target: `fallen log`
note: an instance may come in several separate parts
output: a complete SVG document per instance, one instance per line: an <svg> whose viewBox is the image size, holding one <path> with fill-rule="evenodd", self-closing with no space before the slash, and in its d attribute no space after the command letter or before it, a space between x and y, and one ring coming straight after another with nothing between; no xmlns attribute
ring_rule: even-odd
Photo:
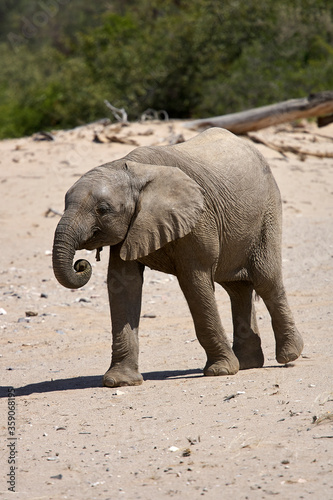
<svg viewBox="0 0 333 500"><path fill-rule="evenodd" d="M313 94L310 94L307 98L293 99L282 102L245 111L210 118L202 119L187 122L183 125L188 128L201 131L211 127L222 127L236 134L244 134L251 131L256 131L270 126L293 121L299 119L325 116L333 113L333 91L325 91Z"/></svg>

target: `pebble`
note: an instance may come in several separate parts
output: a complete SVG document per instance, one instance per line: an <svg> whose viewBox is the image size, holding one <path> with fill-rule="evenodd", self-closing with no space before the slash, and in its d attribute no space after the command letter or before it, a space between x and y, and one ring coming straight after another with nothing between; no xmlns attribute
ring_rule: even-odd
<svg viewBox="0 0 333 500"><path fill-rule="evenodd" d="M30 322L30 318L26 317L22 317L18 319L18 323L26 322L28 323Z"/></svg>
<svg viewBox="0 0 333 500"><path fill-rule="evenodd" d="M169 451L174 452L178 451L179 449L179 448L175 446L171 446L169 449Z"/></svg>
<svg viewBox="0 0 333 500"><path fill-rule="evenodd" d="M52 479L56 479L61 480L63 478L62 474L59 474L57 475L49 477Z"/></svg>
<svg viewBox="0 0 333 500"><path fill-rule="evenodd" d="M125 395L126 393L120 390L116 390L113 394L112 392L112 395L116 395L117 396L121 395Z"/></svg>

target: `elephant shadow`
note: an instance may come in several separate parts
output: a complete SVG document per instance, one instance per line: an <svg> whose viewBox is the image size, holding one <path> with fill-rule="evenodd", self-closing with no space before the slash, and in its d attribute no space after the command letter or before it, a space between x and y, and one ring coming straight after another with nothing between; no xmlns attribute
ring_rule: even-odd
<svg viewBox="0 0 333 500"><path fill-rule="evenodd" d="M86 389L93 388L102 388L102 376L98 375L91 376L84 376L61 379L51 380L29 384L25 386L14 388L15 393L15 397L32 395L34 393L43 393L65 391ZM183 370L165 371L147 372L142 374L145 381L151 381L181 378L192 378L202 376L202 370L198 369L194 369L190 370ZM7 398L9 386L0 386L0 398ZM109 391L110 391L110 388L104 388Z"/></svg>
<svg viewBox="0 0 333 500"><path fill-rule="evenodd" d="M94 388L102 388L102 375L95 375L91 376L83 376L64 379L59 379L40 382L29 384L25 386L14 388L15 396L27 396L36 393L43 393L76 390ZM203 377L203 372L199 369L189 369L187 370L172 370L148 372L142 373L144 381L154 381L163 380L199 378ZM263 368L270 369L281 369L292 368L296 365L293 363L289 363L284 365L267 365ZM0 398L8 398L8 389L12 386L0 386ZM110 391L110 388L104 388L109 391Z"/></svg>

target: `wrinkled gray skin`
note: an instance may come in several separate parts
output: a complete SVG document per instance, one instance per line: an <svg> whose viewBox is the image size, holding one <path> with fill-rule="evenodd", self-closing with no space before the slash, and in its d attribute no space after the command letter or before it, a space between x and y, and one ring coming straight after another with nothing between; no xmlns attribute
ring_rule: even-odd
<svg viewBox="0 0 333 500"><path fill-rule="evenodd" d="M172 146L137 148L124 158L95 168L82 176L66 194L65 211L56 229L53 250L53 264L55 276L62 285L69 288L79 288L87 283L91 275L91 265L83 259L73 266L74 251L81 249L93 250L110 245L108 287L112 324L112 362L103 379L104 385L111 387L141 384L143 379L138 369L138 335L144 266L176 276L190 308L199 342L205 350L207 358L204 374L210 376L235 374L239 369L262 367L264 360L253 301L254 290L264 301L271 316L276 343L276 358L279 363L291 362L301 354L303 344L287 302L281 271L281 203L279 191L268 165L258 151L249 144L223 129L213 128L184 143ZM231 302L234 332L233 348L229 344L220 320L214 295L214 282L219 283L228 292Z"/></svg>

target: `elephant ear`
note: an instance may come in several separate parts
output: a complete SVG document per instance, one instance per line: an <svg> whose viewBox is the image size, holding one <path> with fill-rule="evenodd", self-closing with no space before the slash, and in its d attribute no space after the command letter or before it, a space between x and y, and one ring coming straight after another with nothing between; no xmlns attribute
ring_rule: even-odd
<svg viewBox="0 0 333 500"><path fill-rule="evenodd" d="M123 260L134 260L145 256L159 249L169 242L184 236L192 230L200 217L203 210L204 203L203 190L198 184L178 168L155 165L150 165L127 161L126 166L135 186L139 189L139 195L134 216L132 220L125 240L121 248L120 255Z"/></svg>

